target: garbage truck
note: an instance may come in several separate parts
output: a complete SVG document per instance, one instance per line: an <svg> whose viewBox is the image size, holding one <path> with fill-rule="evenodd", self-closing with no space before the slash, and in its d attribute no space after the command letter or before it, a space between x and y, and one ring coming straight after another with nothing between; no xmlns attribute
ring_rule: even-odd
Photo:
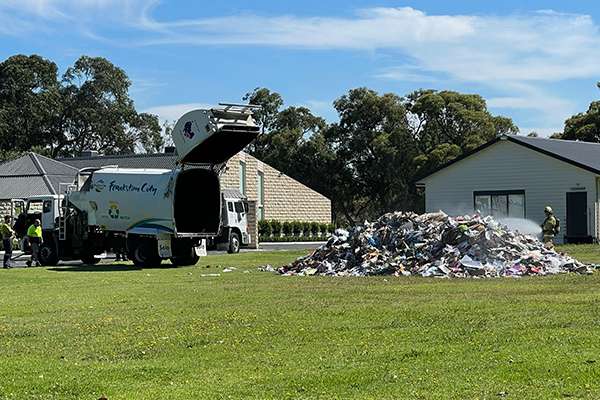
<svg viewBox="0 0 600 400"><path fill-rule="evenodd" d="M190 111L180 118L173 129L173 141L179 154L174 169L127 169L115 167L87 168L80 170L74 182L61 185L59 195L35 196L28 198L23 224L28 227L36 218L41 221L43 243L40 247L39 260L43 266L55 265L61 260L81 260L85 263L98 263L100 255L108 251L125 251L134 264L141 267L157 266L167 258L175 265L194 265L205 250L206 239L220 236L221 230L222 196L219 179L219 174L227 160L240 151L258 135L259 129L252 118L253 105L218 103L223 107Z"/></svg>

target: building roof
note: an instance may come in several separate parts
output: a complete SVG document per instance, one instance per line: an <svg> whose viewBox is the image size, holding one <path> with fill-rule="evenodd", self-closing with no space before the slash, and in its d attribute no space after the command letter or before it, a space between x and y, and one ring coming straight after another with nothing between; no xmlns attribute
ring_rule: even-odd
<svg viewBox="0 0 600 400"><path fill-rule="evenodd" d="M123 155L109 155L67 158L59 158L56 160L79 169L90 167L117 166L121 168L142 168L171 169L175 166L175 162L177 158L177 153L160 153L156 154L145 154Z"/></svg>
<svg viewBox="0 0 600 400"><path fill-rule="evenodd" d="M13 160L6 161L0 165L0 199L26 198L32 195L37 195L56 194L60 192L60 183L72 183L76 176L78 169L57 161L40 155L35 153L29 153Z"/></svg>
<svg viewBox="0 0 600 400"><path fill-rule="evenodd" d="M412 180L414 184L466 158L471 156L492 145L502 140L506 140L516 144L583 169L598 175L600 175L600 143L564 140L512 135L499 137L436 168Z"/></svg>

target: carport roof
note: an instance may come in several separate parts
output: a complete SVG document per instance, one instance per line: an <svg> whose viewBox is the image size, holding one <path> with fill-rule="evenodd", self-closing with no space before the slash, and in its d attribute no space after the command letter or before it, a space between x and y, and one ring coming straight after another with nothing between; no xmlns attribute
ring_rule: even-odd
<svg viewBox="0 0 600 400"><path fill-rule="evenodd" d="M412 180L412 183L416 183L466 158L471 156L492 145L497 143L502 140L506 140L530 149L591 172L600 176L600 143L564 140L514 135L508 135L499 137L436 168Z"/></svg>

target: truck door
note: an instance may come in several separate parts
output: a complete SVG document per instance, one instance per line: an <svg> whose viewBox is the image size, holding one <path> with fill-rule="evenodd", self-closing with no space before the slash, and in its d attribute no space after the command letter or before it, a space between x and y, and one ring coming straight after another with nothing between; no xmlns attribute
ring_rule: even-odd
<svg viewBox="0 0 600 400"><path fill-rule="evenodd" d="M239 200L234 203L234 210L233 217L235 218L236 224L239 228L242 235L242 244L249 244L248 229L247 213L248 209L247 208L247 204L241 200Z"/></svg>
<svg viewBox="0 0 600 400"><path fill-rule="evenodd" d="M50 200L44 200L43 205L41 223L42 230L54 230L54 219L55 217L54 202L51 198Z"/></svg>
<svg viewBox="0 0 600 400"><path fill-rule="evenodd" d="M55 199L51 197L44 198L30 199L27 204L25 230L34 223L35 219L40 219L42 230L53 230L54 228L55 217L57 216L57 208Z"/></svg>

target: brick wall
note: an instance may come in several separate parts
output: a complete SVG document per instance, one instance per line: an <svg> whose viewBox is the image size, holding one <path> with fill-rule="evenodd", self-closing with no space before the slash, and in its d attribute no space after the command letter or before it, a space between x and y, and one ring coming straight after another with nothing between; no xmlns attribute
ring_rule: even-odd
<svg viewBox="0 0 600 400"><path fill-rule="evenodd" d="M248 210L247 219L251 241L250 248L258 249L259 247L258 236L259 238L258 226L257 213L256 202L249 200L248 203Z"/></svg>
<svg viewBox="0 0 600 400"><path fill-rule="evenodd" d="M331 201L318 193L295 180L244 152L240 152L228 161L227 168L221 176L221 187L226 188L239 189L240 161L245 165L245 178L244 193L250 200L257 201L257 212L262 205L263 219L275 219L281 221L290 221L297 220L301 221L327 223L331 222ZM258 204L258 172L263 173L263 205Z"/></svg>
<svg viewBox="0 0 600 400"><path fill-rule="evenodd" d="M20 200L13 204L11 200L3 199L5 200L0 200L0 218L4 221L4 216L9 215L13 216L13 224L16 219L20 213L24 212L25 201ZM16 204L20 202L22 206L21 208ZM39 210L41 213L41 204Z"/></svg>
<svg viewBox="0 0 600 400"><path fill-rule="evenodd" d="M12 215L11 206L11 201L9 200L0 200L0 216L1 220L0 222L4 222L4 216L8 215Z"/></svg>

